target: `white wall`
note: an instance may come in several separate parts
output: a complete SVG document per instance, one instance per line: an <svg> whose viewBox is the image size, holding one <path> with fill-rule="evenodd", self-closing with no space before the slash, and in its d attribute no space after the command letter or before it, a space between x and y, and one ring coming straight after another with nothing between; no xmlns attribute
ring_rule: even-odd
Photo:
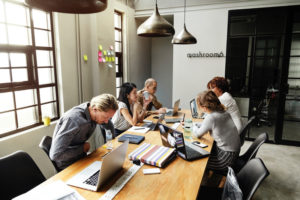
<svg viewBox="0 0 300 200"><path fill-rule="evenodd" d="M173 100L180 98L182 107L185 108L189 108L189 101L197 95L201 91L206 90L206 83L213 77L218 75L223 77L225 73L225 57L213 58L188 58L186 53L198 53L199 51L208 53L217 52L226 52L227 22L227 10L221 9L210 11L196 11L187 13L186 18L186 22L187 30L197 38L197 44L191 45L174 45L173 66ZM174 24L176 33L183 28L183 13L178 13L174 15Z"/></svg>

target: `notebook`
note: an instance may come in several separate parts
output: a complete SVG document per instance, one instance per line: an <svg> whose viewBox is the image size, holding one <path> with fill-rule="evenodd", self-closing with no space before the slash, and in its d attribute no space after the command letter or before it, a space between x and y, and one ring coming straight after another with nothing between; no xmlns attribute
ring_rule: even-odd
<svg viewBox="0 0 300 200"><path fill-rule="evenodd" d="M178 113L180 101L180 99L176 100L178 101L175 101L173 108L174 109L167 109L166 114L168 116L174 116Z"/></svg>
<svg viewBox="0 0 300 200"><path fill-rule="evenodd" d="M175 150L174 148L165 147L163 146L146 143L143 143L142 145L137 148L131 153L129 155L129 159L132 160L139 160L144 163L155 166L160 167L164 167L169 163L176 157Z"/></svg>
<svg viewBox="0 0 300 200"><path fill-rule="evenodd" d="M103 186L105 182L119 170L122 169L123 164L125 160L127 150L129 141L127 139L124 143L104 157L103 161L96 161L91 164L90 165L67 181L67 184L89 190L96 191L102 186Z"/></svg>
<svg viewBox="0 0 300 200"><path fill-rule="evenodd" d="M205 117L205 113L204 112L199 115L197 110L197 106L195 98L194 100L193 98L190 102L190 106L191 114L193 118L203 119Z"/></svg>
<svg viewBox="0 0 300 200"><path fill-rule="evenodd" d="M209 156L210 153L205 150L190 143L191 142L184 141L184 138L183 133L176 130L174 130L167 126L162 124L159 124L159 128L161 136L162 144L167 147L175 147L177 152L177 155L181 157L186 160L190 161Z"/></svg>
<svg viewBox="0 0 300 200"><path fill-rule="evenodd" d="M120 137L118 139L119 142L123 142L127 140L129 140L129 143L138 144L140 144L145 138L144 136L129 134L125 134Z"/></svg>

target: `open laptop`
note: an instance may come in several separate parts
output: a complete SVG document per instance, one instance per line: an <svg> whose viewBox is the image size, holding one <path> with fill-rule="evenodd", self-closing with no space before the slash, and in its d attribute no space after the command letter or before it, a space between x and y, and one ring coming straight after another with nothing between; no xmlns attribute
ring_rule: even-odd
<svg viewBox="0 0 300 200"><path fill-rule="evenodd" d="M178 99L178 100L174 102L174 104L173 109L167 109L166 114L168 116L174 116L178 113L180 101L180 99Z"/></svg>
<svg viewBox="0 0 300 200"><path fill-rule="evenodd" d="M150 128L149 131L152 131L156 129L157 127L158 129L158 124L161 123L164 118L165 114L160 114L158 119L156 123L152 122L146 123L143 125L141 126L144 127Z"/></svg>
<svg viewBox="0 0 300 200"><path fill-rule="evenodd" d="M115 174L118 170L122 169L125 159L129 141L127 139L124 143L104 157L103 161L96 161L91 164L83 170L77 174L67 181L67 184L89 190L96 191L105 183L105 181Z"/></svg>
<svg viewBox="0 0 300 200"><path fill-rule="evenodd" d="M205 113L204 112L199 115L197 109L198 111L196 101L197 100L193 99L190 101L190 106L191 114L193 118L202 119L205 117Z"/></svg>
<svg viewBox="0 0 300 200"><path fill-rule="evenodd" d="M159 128L161 136L162 144L165 146L174 148L175 146L178 156L179 156L186 160L190 161L209 156L210 153L207 151L190 143L191 142L184 141L184 138L183 133L178 131L174 130L167 126L162 124L159 124Z"/></svg>

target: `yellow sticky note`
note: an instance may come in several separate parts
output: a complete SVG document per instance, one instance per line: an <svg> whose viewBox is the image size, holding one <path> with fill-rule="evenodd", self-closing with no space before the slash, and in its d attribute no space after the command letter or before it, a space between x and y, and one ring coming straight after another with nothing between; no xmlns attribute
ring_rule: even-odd
<svg viewBox="0 0 300 200"><path fill-rule="evenodd" d="M115 57L113 55L112 60L113 63L115 61Z"/></svg>
<svg viewBox="0 0 300 200"><path fill-rule="evenodd" d="M110 56L109 58L109 62L112 62L112 58Z"/></svg>
<svg viewBox="0 0 300 200"><path fill-rule="evenodd" d="M88 57L85 53L83 56L84 61L88 61Z"/></svg>
<svg viewBox="0 0 300 200"><path fill-rule="evenodd" d="M107 51L105 49L103 52L104 55L107 55Z"/></svg>
<svg viewBox="0 0 300 200"><path fill-rule="evenodd" d="M106 56L105 58L106 62L109 62L109 58Z"/></svg>
<svg viewBox="0 0 300 200"><path fill-rule="evenodd" d="M102 45L99 45L98 47L101 52L103 48L102 49Z"/></svg>

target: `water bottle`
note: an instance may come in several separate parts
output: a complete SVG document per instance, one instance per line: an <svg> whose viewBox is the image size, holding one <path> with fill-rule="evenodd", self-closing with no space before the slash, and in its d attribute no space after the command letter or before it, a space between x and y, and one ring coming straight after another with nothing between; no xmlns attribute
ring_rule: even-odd
<svg viewBox="0 0 300 200"><path fill-rule="evenodd" d="M186 118L184 122L184 135L186 139L192 139L192 128L193 124L192 119Z"/></svg>
<svg viewBox="0 0 300 200"><path fill-rule="evenodd" d="M105 130L106 134L106 149L108 150L112 150L113 149L113 145L112 142L113 136L111 130Z"/></svg>

